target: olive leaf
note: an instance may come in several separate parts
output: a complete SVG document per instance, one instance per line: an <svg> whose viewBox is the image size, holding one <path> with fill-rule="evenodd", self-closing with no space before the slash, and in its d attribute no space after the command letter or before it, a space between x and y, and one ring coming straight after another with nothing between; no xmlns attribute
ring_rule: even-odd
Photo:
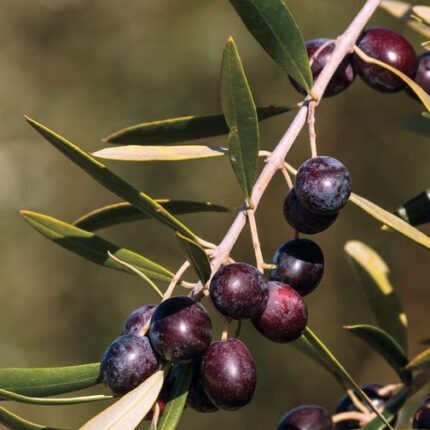
<svg viewBox="0 0 430 430"><path fill-rule="evenodd" d="M177 232L177 237L181 246L184 250L188 257L189 262L195 271L204 286L209 280L211 275L211 267L208 256L203 248L196 242L184 236Z"/></svg>
<svg viewBox="0 0 430 430"><path fill-rule="evenodd" d="M430 366L430 348L428 348L409 361L409 363L404 368L411 371L415 371L420 370L426 368Z"/></svg>
<svg viewBox="0 0 430 430"><path fill-rule="evenodd" d="M406 202L395 211L396 215L400 217L405 221L410 224L414 226L421 225L430 222L430 189L428 189L413 197Z"/></svg>
<svg viewBox="0 0 430 430"><path fill-rule="evenodd" d="M3 407L0 407L0 424L3 424L7 429L14 430L61 430L53 427L44 426L33 423L22 418L15 414L14 414Z"/></svg>
<svg viewBox="0 0 430 430"><path fill-rule="evenodd" d="M241 187L245 194L246 198L250 198L252 187L256 178L259 147L259 132L256 111L254 101L243 68L241 61L234 42L230 37L224 50L221 69L221 99L222 109L229 129L228 142L228 152L231 164Z"/></svg>
<svg viewBox="0 0 430 430"><path fill-rule="evenodd" d="M122 397L115 403L94 417L81 427L80 430L134 430L145 417L151 409L157 399L162 387L164 379L164 372L160 369L137 387Z"/></svg>
<svg viewBox="0 0 430 430"><path fill-rule="evenodd" d="M309 326L307 326L303 334L303 335L315 349L327 362L331 362L331 365L335 367L337 371L341 376L342 380L353 390L355 391L358 396L377 416L390 430L394 430L392 427L378 409L374 405L371 400L355 381L340 362L318 336L313 332Z"/></svg>
<svg viewBox="0 0 430 430"><path fill-rule="evenodd" d="M119 224L142 220L150 219L151 218L127 202L121 202L102 207L82 216L73 223L77 227L90 231L101 229ZM188 214L204 212L216 212L221 213L230 212L229 208L209 202L190 201L182 200L158 199L156 201L171 213L176 215L179 214Z"/></svg>
<svg viewBox="0 0 430 430"><path fill-rule="evenodd" d="M152 261L129 249L120 247L94 234L49 216L31 211L21 211L22 216L37 231L55 243L97 264L114 269L130 273L120 264L109 257L108 252L110 252L121 260L132 265L149 277L151 279L168 282L173 278L173 274L162 266Z"/></svg>
<svg viewBox="0 0 430 430"><path fill-rule="evenodd" d="M177 428L186 404L189 388L193 379L194 363L183 365L176 365L174 370L175 374L174 383L169 400L166 405L165 409L159 422L157 428L159 430L174 430Z"/></svg>
<svg viewBox="0 0 430 430"><path fill-rule="evenodd" d="M425 23L430 25L430 7L428 6L427 6L416 5L412 7L412 10L413 14L419 18Z"/></svg>
<svg viewBox="0 0 430 430"><path fill-rule="evenodd" d="M37 405L54 406L71 405L78 404L95 402L100 401L110 400L115 397L111 395L97 395L83 396L64 398L31 397L22 395L6 390L0 388L0 399L7 400L15 401L21 403L32 404Z"/></svg>
<svg viewBox="0 0 430 430"><path fill-rule="evenodd" d="M186 116L154 121L146 122L122 129L106 137L103 141L115 144L125 144L146 145L159 144L166 145L180 142L212 137L220 135L227 134L229 130L223 114L214 114L216 115L196 116ZM296 105L290 106L272 106L257 107L258 120L261 121L287 112L298 107Z"/></svg>
<svg viewBox="0 0 430 430"><path fill-rule="evenodd" d="M359 338L380 354L394 370L405 384L409 384L411 380L411 373L404 368L408 364L408 359L404 350L392 336L385 331L375 326L364 324L360 324L358 325L352 325L344 326L345 329Z"/></svg>
<svg viewBox="0 0 430 430"><path fill-rule="evenodd" d="M404 312L399 298L394 288L389 279L389 269L386 263L372 248L360 241L349 241L345 244L344 249L348 257L358 281L364 292L379 326L393 337L403 350L407 352L407 318Z"/></svg>
<svg viewBox="0 0 430 430"><path fill-rule="evenodd" d="M168 211L147 195L139 191L124 180L109 170L101 163L84 151L61 136L52 131L43 125L27 117L26 118L30 125L55 147L107 189L131 204L149 216L158 220L176 231L180 231L184 235L194 238L195 236L189 229L172 215Z"/></svg>
<svg viewBox="0 0 430 430"><path fill-rule="evenodd" d="M401 219L395 215L383 209L374 203L354 193L351 192L350 201L370 215L393 230L399 233L427 249L430 249L430 237L420 231Z"/></svg>
<svg viewBox="0 0 430 430"><path fill-rule="evenodd" d="M278 65L307 91L311 89L313 82L312 75L309 64L309 60L300 30L287 6L285 0L229 0L250 32L265 50L275 61Z"/></svg>
<svg viewBox="0 0 430 430"><path fill-rule="evenodd" d="M355 381L345 368L324 343L311 329L308 325L303 334L303 335L321 356L334 367L341 377L342 381L353 390L354 390L359 397L379 418L390 430L394 430L391 426L377 409L371 400Z"/></svg>
<svg viewBox="0 0 430 430"><path fill-rule="evenodd" d="M397 18L402 18L409 17L410 12L411 8L411 4L407 2L394 0L383 0L380 5L379 7L389 13L393 16Z"/></svg>
<svg viewBox="0 0 430 430"><path fill-rule="evenodd" d="M409 77L395 68L383 62L369 56L366 53L356 46L354 49L355 53L364 61L367 63L376 65L388 70L393 73L406 83L414 92L422 102L428 111L430 111L430 97L424 89L423 89Z"/></svg>
<svg viewBox="0 0 430 430"><path fill-rule="evenodd" d="M67 393L79 390L93 386L99 383L99 363L63 367L43 368L4 368L0 369L0 388L18 394L26 396L49 396Z"/></svg>
<svg viewBox="0 0 430 430"><path fill-rule="evenodd" d="M129 145L125 146L120 146L104 148L91 154L98 158L120 161L138 162L171 161L179 161L218 157L225 155L227 149L215 146L193 145L169 146L152 146Z"/></svg>

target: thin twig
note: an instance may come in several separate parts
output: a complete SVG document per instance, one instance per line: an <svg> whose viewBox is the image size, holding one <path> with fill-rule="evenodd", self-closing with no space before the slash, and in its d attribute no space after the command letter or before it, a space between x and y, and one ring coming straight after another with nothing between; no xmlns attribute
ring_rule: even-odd
<svg viewBox="0 0 430 430"><path fill-rule="evenodd" d="M250 208L247 212L251 234L253 246L255 254L257 266L258 270L262 273L264 272L264 259L262 254L260 242L258 232L255 216L254 210Z"/></svg>
<svg viewBox="0 0 430 430"><path fill-rule="evenodd" d="M381 388L377 391L378 395L382 397L388 396L392 396L393 394L404 386L404 384L400 383L396 383L398 384L389 384Z"/></svg>
<svg viewBox="0 0 430 430"><path fill-rule="evenodd" d="M111 258L124 267L128 269L128 271L137 275L141 278L145 280L156 293L161 297L163 297L162 293L157 286L153 283L149 277L130 264L127 263L123 261L117 257L109 251L107 253L110 258Z"/></svg>
<svg viewBox="0 0 430 430"><path fill-rule="evenodd" d="M170 283L163 296L163 301L171 297L176 286L185 272L190 266L190 264L188 260L186 260L178 270L172 279Z"/></svg>
<svg viewBox="0 0 430 430"><path fill-rule="evenodd" d="M308 114L308 118L307 123L308 121L309 136L311 152L311 157L316 157L317 155L316 133L315 130L315 114L316 102L314 101L310 101L309 103Z"/></svg>
<svg viewBox="0 0 430 430"><path fill-rule="evenodd" d="M362 426L369 421L374 417L374 414L364 413L353 411L349 411L351 412L345 412L336 414L332 416L332 420L334 424L344 421L351 420L358 421L360 425L360 427Z"/></svg>
<svg viewBox="0 0 430 430"><path fill-rule="evenodd" d="M377 9L382 0L367 0L362 8L351 23L347 29L337 40L335 48L329 60L323 68L310 92L312 96L308 96L304 101L296 116L280 141L268 159L253 188L251 195L251 200L254 206L255 211L267 187L277 170L282 168L285 158L306 122L309 102L313 99L318 102L322 97L329 82L342 61L352 50L357 39L373 14ZM211 264L213 271L216 271L228 258L231 251L246 223L246 208L239 212L231 226L218 247ZM199 285L193 290L193 295L198 296L203 286Z"/></svg>
<svg viewBox="0 0 430 430"><path fill-rule="evenodd" d="M160 411L160 407L158 403L159 402L156 402L153 408L153 416L149 430L157 430L158 420L159 422Z"/></svg>
<svg viewBox="0 0 430 430"><path fill-rule="evenodd" d="M284 166L283 168L282 166L281 171L286 181L288 187L290 190L293 186L293 182L290 175L288 171Z"/></svg>
<svg viewBox="0 0 430 430"><path fill-rule="evenodd" d="M228 339L228 335L229 329L231 322L231 318L227 317L226 317L224 321L224 325L223 330L221 337L221 340L224 341Z"/></svg>
<svg viewBox="0 0 430 430"><path fill-rule="evenodd" d="M369 410L359 399L356 395L354 391L348 388L347 393L353 404L361 413L365 414L369 414Z"/></svg>

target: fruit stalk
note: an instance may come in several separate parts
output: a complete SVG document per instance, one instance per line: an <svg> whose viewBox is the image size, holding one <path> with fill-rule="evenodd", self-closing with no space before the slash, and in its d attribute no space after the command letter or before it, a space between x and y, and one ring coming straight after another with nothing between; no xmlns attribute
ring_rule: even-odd
<svg viewBox="0 0 430 430"><path fill-rule="evenodd" d="M268 159L253 188L251 195L251 200L254 205L254 211L258 206L259 202L272 178L276 172L284 167L284 160L300 132L306 123L309 103L314 100L318 103L322 97L327 86L332 77L345 56L352 52L356 41L369 20L380 4L382 0L368 0L346 30L337 40L335 48L330 59L322 70L310 92L312 96L307 96L293 121L276 147ZM231 251L246 223L246 204L236 217L228 231L214 253L214 257L211 263L213 273L221 266L227 260ZM193 296L198 296L204 287L199 282L193 290Z"/></svg>

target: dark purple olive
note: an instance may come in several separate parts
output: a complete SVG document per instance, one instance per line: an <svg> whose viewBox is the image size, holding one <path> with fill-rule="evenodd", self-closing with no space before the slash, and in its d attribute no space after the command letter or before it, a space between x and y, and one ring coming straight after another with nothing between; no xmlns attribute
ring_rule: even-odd
<svg viewBox="0 0 430 430"><path fill-rule="evenodd" d="M212 324L209 315L203 306L191 298L186 296L180 296L167 299L158 305L152 316L149 332L149 337L154 348L161 357L168 361L185 363L202 356L209 346L212 338Z"/></svg>
<svg viewBox="0 0 430 430"><path fill-rule="evenodd" d="M256 268L248 264L242 263L233 263L222 267L216 272L211 281L210 286L210 296L216 308L223 314L234 319L244 319L256 317L262 313L266 305L268 294L267 282Z"/></svg>
<svg viewBox="0 0 430 430"><path fill-rule="evenodd" d="M145 325L150 319L155 310L156 306L154 305L148 305L137 308L133 311L128 317L124 325L122 332L123 335L127 334L140 335L141 331Z"/></svg>
<svg viewBox="0 0 430 430"><path fill-rule="evenodd" d="M221 409L234 410L247 405L250 401L254 393L257 381L255 364L252 355L245 345L238 339L228 339L228 340L216 342L211 345L203 357L200 368L200 373L204 389L206 393L212 402Z"/></svg>
<svg viewBox="0 0 430 430"><path fill-rule="evenodd" d="M427 397L422 400L418 406L417 410L415 412L413 417L413 421L412 425L414 429L422 429L426 430L430 429L430 397Z"/></svg>
<svg viewBox="0 0 430 430"><path fill-rule="evenodd" d="M157 358L153 350L147 337L140 337L132 335L122 335L112 342L104 354L101 363L101 378L114 393L120 395L124 394L138 386L156 371L158 366Z"/></svg>
<svg viewBox="0 0 430 430"><path fill-rule="evenodd" d="M304 406L297 407L287 412L282 418L278 426L277 430L329 430L333 429L333 424L330 414L324 409L315 405L302 405Z"/></svg>

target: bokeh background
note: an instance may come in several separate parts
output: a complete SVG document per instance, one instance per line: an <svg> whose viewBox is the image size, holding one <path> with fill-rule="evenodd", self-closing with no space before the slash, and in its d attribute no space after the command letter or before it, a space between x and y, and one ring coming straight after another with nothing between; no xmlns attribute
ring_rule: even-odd
<svg viewBox="0 0 430 430"><path fill-rule="evenodd" d="M102 147L101 138L117 129L143 121L182 115L220 112L218 91L220 60L228 35L235 37L257 104L290 104L300 100L284 74L249 35L228 1L174 0L0 0L0 278L1 292L0 333L0 367L60 366L98 361L107 345L119 334L124 320L132 309L157 299L140 279L92 264L52 244L30 228L18 215L21 208L39 211L69 221L101 205L118 201L35 133L22 118L26 113L91 152ZM358 79L347 92L323 102L316 113L319 152L340 158L351 171L354 190L390 210L429 185L429 125L419 117L422 107L404 94L384 95L373 91ZM312 326L336 352L359 382L395 382L395 375L378 356L342 330L343 323L373 322L365 297L352 274L342 247L348 239L361 239L379 251L391 268L391 279L400 294L409 318L411 355L420 351L419 340L429 336L429 313L428 252L394 233L382 232L378 224L354 206L348 205L332 228L314 238L324 250L328 266L321 287L307 299ZM239 411L203 415L186 410L181 429L274 429L281 415L289 408L304 403L317 403L333 411L342 391L329 375L288 345L276 345L260 337L248 322L244 324L243 337L255 356L260 377L253 404ZM241 192L226 158L166 164L107 164L115 171L153 197L207 200L237 208L241 203ZM175 271L184 258L171 231L151 220L103 230L100 234L114 242L136 250ZM343 30L364 2L356 0L291 0L289 4L306 38L335 37ZM280 174L271 184L257 214L265 259L269 260L280 243L293 238L293 232L284 221L281 208L287 186ZM56 408L10 405L11 409L32 420L51 426L76 428L102 408L103 404ZM221 240L235 214L184 215L183 220L202 236L216 243ZM262 147L272 149L292 119L291 113L261 123ZM419 51L422 38L385 13L377 12L371 24L387 26L404 33ZM302 133L287 159L295 166L310 156L306 131ZM254 258L247 229L234 250L234 259L253 263ZM225 146L225 136L206 141ZM215 335L219 337L221 321L215 317ZM101 386L91 392L102 392Z"/></svg>

